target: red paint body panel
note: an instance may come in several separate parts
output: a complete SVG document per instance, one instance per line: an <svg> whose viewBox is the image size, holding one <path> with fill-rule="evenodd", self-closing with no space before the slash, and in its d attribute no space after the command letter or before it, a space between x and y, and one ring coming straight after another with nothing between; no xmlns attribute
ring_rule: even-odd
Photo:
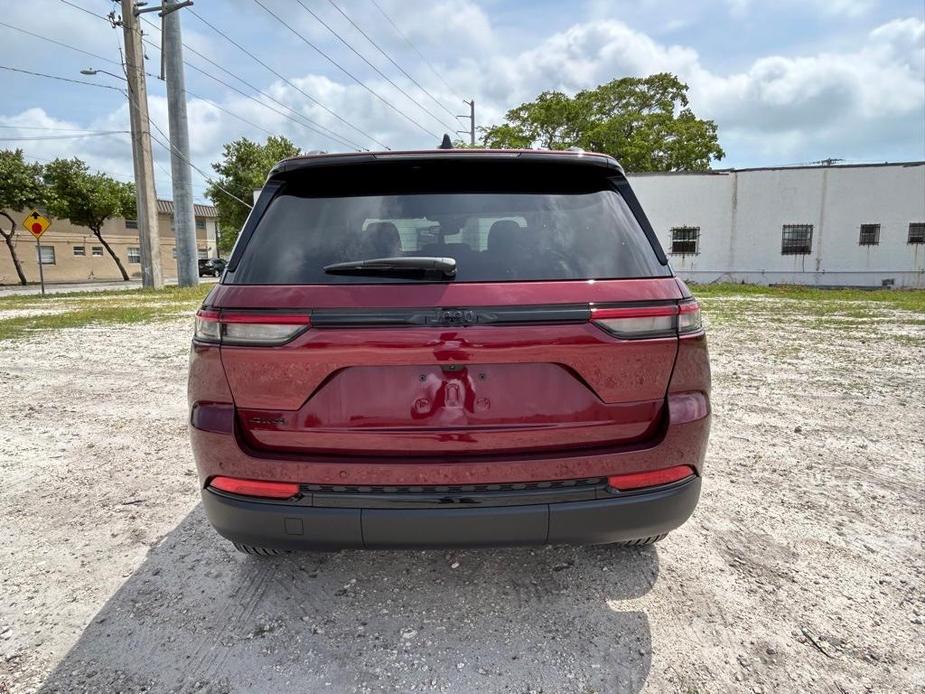
<svg viewBox="0 0 925 694"><path fill-rule="evenodd" d="M677 338L640 341L620 340L590 323L573 325L479 326L464 328L390 328L310 329L287 345L270 350L262 347L222 347L222 359L237 407L260 409L298 410L327 378L339 371L351 367L373 365L397 367L418 366L553 363L571 370L605 403L660 399L664 396L677 350ZM358 400L385 396L360 386L354 394Z"/></svg>
<svg viewBox="0 0 925 694"><path fill-rule="evenodd" d="M239 409L239 424L254 447L271 450L326 453L348 451L355 455L372 454L400 456L409 458L439 454L467 454L517 452L629 442L644 439L658 426L663 397L640 402L606 404L560 365L527 363L523 364L470 364L458 371L444 372L438 365L354 367L337 372L296 412L281 410Z"/></svg>
<svg viewBox="0 0 925 694"><path fill-rule="evenodd" d="M412 485L477 484L575 479L658 469L673 465L691 465L700 474L705 454L710 424L710 414L697 419L687 419L693 415L709 411L707 396L699 392L669 397L667 421L655 440L640 444L603 449L562 453L501 456L479 456L468 459L437 457L412 461L384 459L378 456L363 457L259 455L247 450L235 435L212 433L191 429L191 440L202 486L215 475L306 483L356 485ZM702 402L692 406L692 399Z"/></svg>

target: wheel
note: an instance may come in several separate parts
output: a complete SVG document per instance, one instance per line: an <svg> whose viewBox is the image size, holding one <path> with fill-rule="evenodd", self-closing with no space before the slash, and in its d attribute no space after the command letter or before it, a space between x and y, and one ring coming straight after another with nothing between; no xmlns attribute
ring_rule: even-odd
<svg viewBox="0 0 925 694"><path fill-rule="evenodd" d="M659 535L642 538L614 543L616 546L641 546L654 544L667 537L668 533L664 533Z"/></svg>
<svg viewBox="0 0 925 694"><path fill-rule="evenodd" d="M288 554L288 551L269 548L259 547L242 544L234 542L233 545L238 552L254 556L279 556Z"/></svg>

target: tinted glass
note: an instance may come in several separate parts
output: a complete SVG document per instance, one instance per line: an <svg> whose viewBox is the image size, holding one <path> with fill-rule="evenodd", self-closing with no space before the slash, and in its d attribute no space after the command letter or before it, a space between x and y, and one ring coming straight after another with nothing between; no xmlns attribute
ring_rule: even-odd
<svg viewBox="0 0 925 694"><path fill-rule="evenodd" d="M271 202L244 251L234 276L225 280L237 284L331 284L415 282L406 276L401 278L378 275L328 275L323 266L346 261L399 256L453 257L457 263L455 282L635 278L668 275L623 198L613 189L581 189L564 192L534 192L495 190L479 192L412 192L347 195L312 194L303 187L289 186Z"/></svg>

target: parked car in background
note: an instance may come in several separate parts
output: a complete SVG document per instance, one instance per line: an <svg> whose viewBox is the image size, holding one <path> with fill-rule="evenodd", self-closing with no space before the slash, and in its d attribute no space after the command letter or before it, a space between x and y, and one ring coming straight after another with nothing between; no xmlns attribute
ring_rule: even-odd
<svg viewBox="0 0 925 694"><path fill-rule="evenodd" d="M227 264L225 260L220 258L212 258L208 259L198 259L199 275L201 277L207 276L220 277Z"/></svg>
<svg viewBox="0 0 925 694"><path fill-rule="evenodd" d="M303 156L282 161L273 169L242 231L225 273L197 314L189 377L190 430L206 514L217 531L243 552L264 555L295 549L313 549L590 543L646 544L659 540L689 517L698 501L710 423L710 370L698 304L671 268L619 164L609 156L575 152L440 150Z"/></svg>

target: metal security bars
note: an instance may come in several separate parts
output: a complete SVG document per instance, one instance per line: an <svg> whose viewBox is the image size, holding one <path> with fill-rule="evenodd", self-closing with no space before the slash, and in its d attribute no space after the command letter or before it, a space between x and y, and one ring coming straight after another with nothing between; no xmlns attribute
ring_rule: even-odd
<svg viewBox="0 0 925 694"><path fill-rule="evenodd" d="M912 244L921 244L925 243L925 222L914 222L909 224L908 235L908 239L907 243Z"/></svg>
<svg viewBox="0 0 925 694"><path fill-rule="evenodd" d="M880 224L860 224L859 245L866 246L879 244L880 236Z"/></svg>
<svg viewBox="0 0 925 694"><path fill-rule="evenodd" d="M671 230L671 255L697 255L699 252L699 245L700 227L687 226L681 227L673 227Z"/></svg>
<svg viewBox="0 0 925 694"><path fill-rule="evenodd" d="M813 225L809 224L791 224L782 226L782 240L781 255L806 255L811 254L812 243Z"/></svg>

